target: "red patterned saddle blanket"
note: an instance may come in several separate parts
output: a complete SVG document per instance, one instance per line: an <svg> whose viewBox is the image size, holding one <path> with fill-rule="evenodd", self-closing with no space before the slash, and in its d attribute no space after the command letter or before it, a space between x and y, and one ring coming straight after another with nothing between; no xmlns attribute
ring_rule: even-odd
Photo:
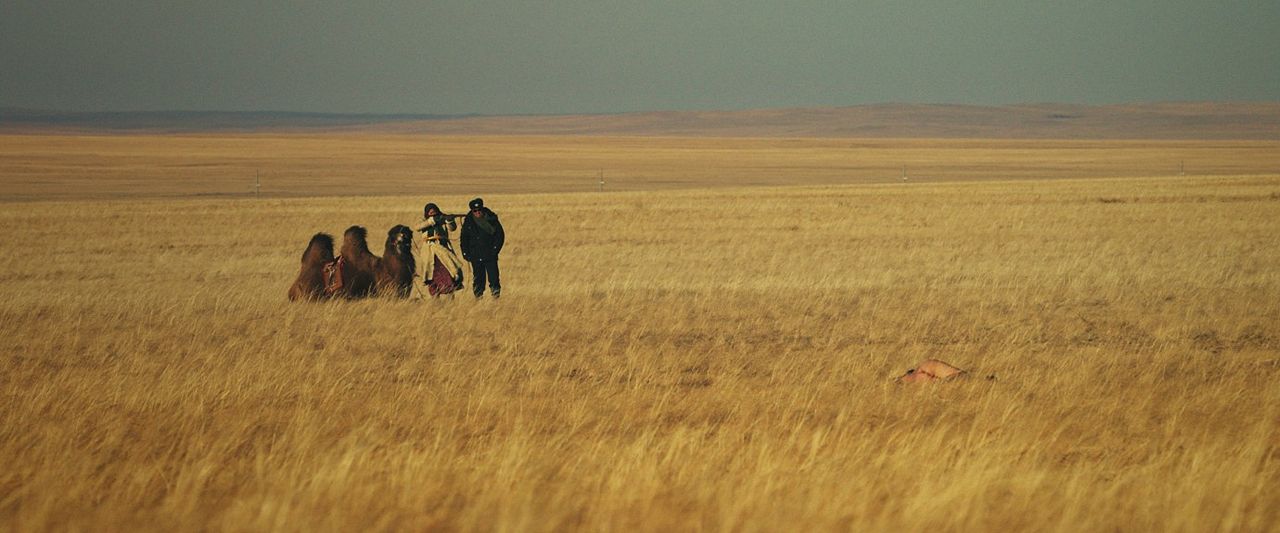
<svg viewBox="0 0 1280 533"><path fill-rule="evenodd" d="M335 260L324 264L323 269L324 292L326 296L332 296L341 290L343 286L343 271L346 261L342 256L338 256Z"/></svg>

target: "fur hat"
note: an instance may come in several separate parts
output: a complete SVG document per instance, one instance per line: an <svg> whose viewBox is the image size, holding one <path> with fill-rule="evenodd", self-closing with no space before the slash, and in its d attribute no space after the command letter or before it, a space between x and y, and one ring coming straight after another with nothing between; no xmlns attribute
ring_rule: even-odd
<svg viewBox="0 0 1280 533"><path fill-rule="evenodd" d="M484 207L484 204L482 198L475 198L469 202L469 209L474 210L479 209Z"/></svg>

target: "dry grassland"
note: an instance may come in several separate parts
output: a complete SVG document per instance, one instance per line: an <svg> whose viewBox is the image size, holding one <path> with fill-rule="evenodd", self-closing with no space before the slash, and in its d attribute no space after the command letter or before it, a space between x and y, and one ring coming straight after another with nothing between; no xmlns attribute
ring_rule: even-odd
<svg viewBox="0 0 1280 533"><path fill-rule="evenodd" d="M185 196L247 196L260 176L264 196L432 195L486 193L581 192L598 190L598 175L603 171L608 191L637 191L760 185L775 186L885 183L901 181L904 165L912 182L1070 178L1280 174L1280 141L1083 141L920 139L783 139L547 136L541 137L387 135L355 132L315 134L123 135L0 135L0 200L166 197Z"/></svg>
<svg viewBox="0 0 1280 533"><path fill-rule="evenodd" d="M1255 176L981 182L630 192L485 195L508 230L503 300L377 301L289 304L284 297L310 233L364 223L380 238L391 225L410 220L427 198L455 210L470 196L79 201L0 204L0 275L6 291L0 302L0 530L448 530L1265 531L1280 524L1280 266L1280 175ZM938 357L995 379L919 387L895 386L892 378L923 357Z"/></svg>

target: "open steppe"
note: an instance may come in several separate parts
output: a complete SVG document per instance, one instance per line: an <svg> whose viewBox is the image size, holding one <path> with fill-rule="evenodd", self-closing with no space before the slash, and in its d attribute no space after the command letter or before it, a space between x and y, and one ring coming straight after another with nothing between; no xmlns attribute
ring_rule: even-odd
<svg viewBox="0 0 1280 533"><path fill-rule="evenodd" d="M0 143L0 271L0 336L0 530L446 530L1267 531L1280 525L1280 179L1274 142L964 141L270 136L5 136ZM310 234L367 225L377 252L388 227L413 220L428 199L454 211L479 194L501 215L508 234L502 300L370 301L289 304L284 296ZM918 387L895 385L892 378L926 356L971 369L972 380ZM261 166L264 197L245 195ZM599 168L606 170L606 192L593 192Z"/></svg>
<svg viewBox="0 0 1280 533"><path fill-rule="evenodd" d="M0 200L175 197L190 196L251 197L259 180L266 197L406 195L421 196L599 191L599 176L604 175L606 192L754 186L839 185L901 182L905 170L909 182L976 180L1033 180L1103 177L1201 176L1280 173L1280 140L1178 141L1118 141L935 139L835 139L541 136L441 136L360 132L159 135L155 134L0 135Z"/></svg>

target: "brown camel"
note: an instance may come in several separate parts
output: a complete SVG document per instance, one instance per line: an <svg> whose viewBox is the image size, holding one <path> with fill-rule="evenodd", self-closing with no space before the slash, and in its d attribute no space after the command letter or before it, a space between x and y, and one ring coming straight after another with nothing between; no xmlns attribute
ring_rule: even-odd
<svg viewBox="0 0 1280 533"><path fill-rule="evenodd" d="M305 300L314 300L327 298L323 273L325 265L333 262L334 258L333 249L334 244L332 236L324 233L317 233L312 238L301 258L301 269L295 281L288 291L288 296L290 301Z"/></svg>
<svg viewBox="0 0 1280 533"><path fill-rule="evenodd" d="M408 298L411 294L415 272L415 261L412 252L413 232L409 227L402 225L397 225L389 230L379 268L376 272L376 292L381 295L393 296L401 298Z"/></svg>
<svg viewBox="0 0 1280 533"><path fill-rule="evenodd" d="M367 230L360 226L352 226L344 232L342 247L340 253L343 264L341 271L341 286L333 296L351 299L372 296L376 291L376 285L377 273L380 269L382 260L370 252L367 242Z"/></svg>

